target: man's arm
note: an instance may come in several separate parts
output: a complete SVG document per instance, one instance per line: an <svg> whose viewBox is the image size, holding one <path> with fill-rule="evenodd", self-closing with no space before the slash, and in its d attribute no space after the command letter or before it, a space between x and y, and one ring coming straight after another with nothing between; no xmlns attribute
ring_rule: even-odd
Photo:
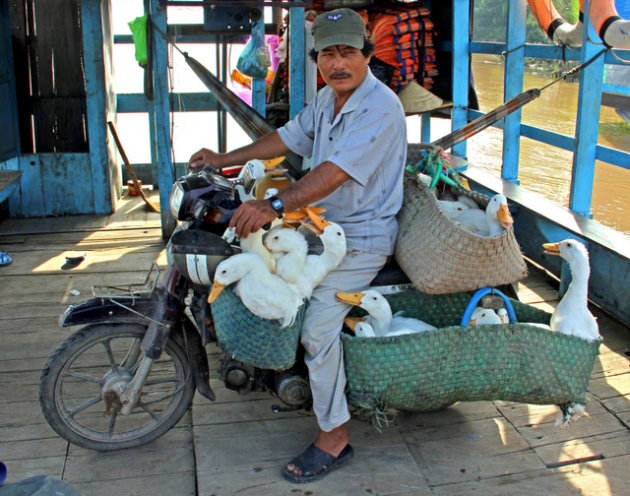
<svg viewBox="0 0 630 496"><path fill-rule="evenodd" d="M290 151L286 146L276 131L272 132L262 137L250 144L227 153L217 153L208 149L202 149L192 155L188 163L188 168L194 170L205 165L210 165L218 169L235 165L243 165L248 161L254 159L269 159L285 155Z"/></svg>
<svg viewBox="0 0 630 496"><path fill-rule="evenodd" d="M290 187L279 192L277 196L284 202L285 211L294 210L300 207L308 205L324 198L341 186L350 176L340 168L332 162L326 161L315 168ZM265 224L276 218L276 212L272 209L268 200L253 200L242 204L231 219L230 227L236 227L237 234L241 237L246 238L250 232L255 232Z"/></svg>

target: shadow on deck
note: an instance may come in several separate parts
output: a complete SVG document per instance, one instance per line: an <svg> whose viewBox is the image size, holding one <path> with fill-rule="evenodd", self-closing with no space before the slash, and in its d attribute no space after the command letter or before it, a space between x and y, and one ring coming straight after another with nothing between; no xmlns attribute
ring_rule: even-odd
<svg viewBox="0 0 630 496"><path fill-rule="evenodd" d="M0 248L11 255L14 263L0 268L0 398L0 459L8 465L8 483L44 473L69 482L82 496L97 495L291 495L458 495L476 493L486 495L618 495L628 493L630 453L630 335L625 327L599 313L600 329L604 339L589 388L593 396L587 407L588 415L564 430L554 425L557 407L498 402L459 403L437 414L402 414L380 433L364 422L351 420L351 434L356 456L350 466L314 484L294 486L281 479L280 467L311 442L317 427L310 413L271 413L272 398L265 394L239 396L214 380L217 402L211 403L197 395L192 408L173 430L159 439L139 448L110 453L93 452L71 445L56 435L44 421L38 402L38 386L41 369L53 349L74 330L58 327L58 317L67 305L89 297L91 285L142 282L151 262L165 263L159 214L150 213L138 198L123 197L114 215L17 220L9 219L0 222ZM552 281L533 268L531 277L515 287L522 301L551 311L558 297ZM86 251L85 261L70 270L63 270L66 251ZM212 367L217 350L209 346Z"/></svg>

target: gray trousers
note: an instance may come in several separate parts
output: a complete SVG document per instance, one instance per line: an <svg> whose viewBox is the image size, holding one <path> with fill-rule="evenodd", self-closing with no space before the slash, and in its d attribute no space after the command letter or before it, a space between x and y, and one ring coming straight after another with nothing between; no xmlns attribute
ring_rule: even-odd
<svg viewBox="0 0 630 496"><path fill-rule="evenodd" d="M336 300L335 293L339 291L348 292L355 292L366 289L388 258L384 256L354 251L350 251L346 256L337 269L327 275L323 282L314 290L306 311L301 332L301 340L306 352L305 361L309 370L310 384L313 396L313 408L321 430L328 432L348 421L350 416L345 395L346 378L343 359L343 351L340 335L344 319L352 307Z"/></svg>

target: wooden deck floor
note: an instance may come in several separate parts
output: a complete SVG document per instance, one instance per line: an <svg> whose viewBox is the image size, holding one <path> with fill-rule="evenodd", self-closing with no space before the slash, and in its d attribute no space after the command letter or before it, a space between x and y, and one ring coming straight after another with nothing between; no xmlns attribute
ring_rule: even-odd
<svg viewBox="0 0 630 496"><path fill-rule="evenodd" d="M196 395L193 407L176 427L157 441L140 448L111 453L92 452L66 443L45 424L38 402L39 374L49 354L72 330L58 327L58 316L67 305L90 296L91 285L141 282L152 261L165 262L158 214L150 213L138 199L122 198L116 213L110 216L85 216L22 220L6 219L0 223L0 248L13 256L13 263L0 269L0 459L8 466L8 483L44 473L68 482L82 495L246 495L257 496L336 495L406 496L437 495L613 495L630 494L630 331L601 314L597 315L604 340L590 383L591 400L587 406L588 415L566 429L554 426L557 407L496 402L459 403L440 413L403 415L381 433L363 422L351 420L351 434L356 456L351 465L315 484L294 486L281 479L280 467L312 441L317 426L312 415L305 413L271 413L272 398L262 394L239 396L213 381L219 399L213 404ZM551 282L535 270L530 278L517 286L521 300L551 310L558 296ZM86 251L85 261L72 269L65 264L66 251Z"/></svg>

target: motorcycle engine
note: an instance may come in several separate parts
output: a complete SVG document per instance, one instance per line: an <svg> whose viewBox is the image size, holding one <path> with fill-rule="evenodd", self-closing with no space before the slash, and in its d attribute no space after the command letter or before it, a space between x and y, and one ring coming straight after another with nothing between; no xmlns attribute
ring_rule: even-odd
<svg viewBox="0 0 630 496"><path fill-rule="evenodd" d="M227 388L237 391L242 394L248 393L256 389L255 372L255 368L246 364L243 362L233 359L226 355L222 360L219 371L220 377L224 382Z"/></svg>
<svg viewBox="0 0 630 496"><path fill-rule="evenodd" d="M278 375L276 379L276 392L280 400L286 404L293 407L302 407L311 402L311 392L308 380L303 376L289 372Z"/></svg>

